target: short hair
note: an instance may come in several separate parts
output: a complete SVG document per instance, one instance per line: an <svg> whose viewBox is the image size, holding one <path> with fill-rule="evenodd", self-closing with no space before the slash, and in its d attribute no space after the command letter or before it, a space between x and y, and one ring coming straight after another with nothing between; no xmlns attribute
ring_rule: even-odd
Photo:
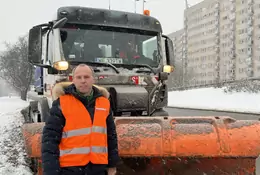
<svg viewBox="0 0 260 175"><path fill-rule="evenodd" d="M72 73L72 77L74 77L74 75L76 68L81 67L85 67L85 66L89 67L91 71L93 76L94 76L94 71L92 67L87 65L88 64L84 64L82 63L73 68Z"/></svg>

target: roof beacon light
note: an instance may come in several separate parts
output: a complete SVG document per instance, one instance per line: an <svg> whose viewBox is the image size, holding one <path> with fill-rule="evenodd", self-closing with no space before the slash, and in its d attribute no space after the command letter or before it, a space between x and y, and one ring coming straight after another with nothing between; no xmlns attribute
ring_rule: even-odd
<svg viewBox="0 0 260 175"><path fill-rule="evenodd" d="M150 16L150 10L144 10L143 14L147 16Z"/></svg>

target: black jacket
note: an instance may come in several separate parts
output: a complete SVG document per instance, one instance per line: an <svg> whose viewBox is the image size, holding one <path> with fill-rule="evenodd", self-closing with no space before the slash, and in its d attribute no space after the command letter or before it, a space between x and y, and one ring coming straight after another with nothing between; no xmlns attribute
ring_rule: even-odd
<svg viewBox="0 0 260 175"><path fill-rule="evenodd" d="M60 168L59 161L59 144L61 140L62 132L66 121L61 111L60 106L59 98L54 101L50 110L50 117L46 121L45 125L43 129L42 142L42 146L41 150L42 152L42 156L43 174L46 175L86 175L84 174L91 175L101 175L105 174L107 168L111 167L115 167L119 160L118 150L117 137L116 129L111 110L109 115L107 118L107 124L108 146L108 165L95 165L91 163L83 167L72 167ZM72 94L83 103L86 108L90 114L93 122L95 99L98 97L102 96L102 95L98 88L94 87L93 88L94 91L92 100L88 102L87 99L83 98L77 94L75 86L72 84L64 89L65 94Z"/></svg>

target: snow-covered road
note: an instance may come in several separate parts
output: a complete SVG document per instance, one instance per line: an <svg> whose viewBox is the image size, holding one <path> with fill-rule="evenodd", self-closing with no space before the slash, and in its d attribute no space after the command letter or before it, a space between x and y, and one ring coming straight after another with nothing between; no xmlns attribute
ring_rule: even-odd
<svg viewBox="0 0 260 175"><path fill-rule="evenodd" d="M21 130L21 126L24 120L20 111L24 108L27 107L29 102L23 101L18 97L0 97L0 156L0 175L32 175L31 171L26 162L26 154L24 150L24 147ZM229 94L223 92L223 89L205 88L193 90L169 92L169 101L168 105L171 106L187 108L196 108L216 110L223 110L241 112L245 112L260 113L260 93L256 94L251 94L246 92L242 92Z"/></svg>
<svg viewBox="0 0 260 175"><path fill-rule="evenodd" d="M24 107L28 106L28 102L23 101L16 97L10 97L12 98L5 97L1 97L0 100L0 175L32 175L31 171L28 165L25 160L26 154L23 147L24 146L22 138L21 127L24 120L20 112Z"/></svg>
<svg viewBox="0 0 260 175"><path fill-rule="evenodd" d="M197 109L214 110L238 112L242 112L253 113L260 114L260 93L239 92L225 93L223 88L200 88L202 89L197 89L182 91L175 91L169 92L168 106L174 107L189 108Z"/></svg>

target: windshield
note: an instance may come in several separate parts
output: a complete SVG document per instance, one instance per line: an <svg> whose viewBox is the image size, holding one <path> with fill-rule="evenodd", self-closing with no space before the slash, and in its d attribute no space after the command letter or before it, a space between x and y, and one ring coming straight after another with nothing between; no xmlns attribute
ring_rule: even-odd
<svg viewBox="0 0 260 175"><path fill-rule="evenodd" d="M116 64L145 64L151 67L158 67L160 60L158 52L158 41L156 32L153 35L123 32L123 31L118 32L106 30L103 28L89 29L79 28L75 26L67 28L62 28L60 32L62 44L64 55L66 60L70 61L89 62L93 62L110 63L116 66Z"/></svg>

